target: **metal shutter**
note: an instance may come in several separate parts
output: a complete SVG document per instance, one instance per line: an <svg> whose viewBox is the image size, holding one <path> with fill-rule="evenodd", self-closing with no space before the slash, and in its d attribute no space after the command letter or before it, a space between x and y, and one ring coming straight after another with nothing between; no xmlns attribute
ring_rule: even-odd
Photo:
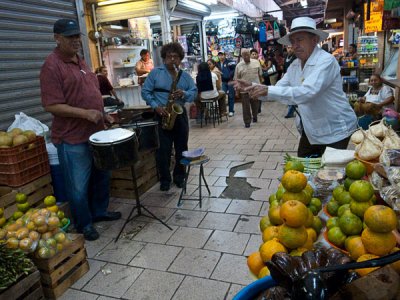
<svg viewBox="0 0 400 300"><path fill-rule="evenodd" d="M132 18L145 17L157 15L161 15L160 14L159 0L138 0L134 1L131 1L124 3L105 6L98 6L96 10L96 14L97 22L100 23L128 19Z"/></svg>
<svg viewBox="0 0 400 300"><path fill-rule="evenodd" d="M51 115L45 112L41 106L39 76L41 66L49 53L54 49L55 45L53 38L53 23L60 18L68 18L77 19L75 0L1 0L0 5L0 88L0 129L4 130L13 122L15 113L23 112L48 124L50 123Z"/></svg>

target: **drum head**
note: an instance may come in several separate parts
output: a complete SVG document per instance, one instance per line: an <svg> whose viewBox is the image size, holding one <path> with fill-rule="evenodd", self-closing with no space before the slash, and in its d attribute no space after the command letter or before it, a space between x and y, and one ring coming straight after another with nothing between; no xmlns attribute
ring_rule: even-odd
<svg viewBox="0 0 400 300"><path fill-rule="evenodd" d="M90 136L89 141L94 144L110 144L120 142L130 138L135 135L135 133L129 130L121 128L114 128L116 129L105 130L97 132Z"/></svg>

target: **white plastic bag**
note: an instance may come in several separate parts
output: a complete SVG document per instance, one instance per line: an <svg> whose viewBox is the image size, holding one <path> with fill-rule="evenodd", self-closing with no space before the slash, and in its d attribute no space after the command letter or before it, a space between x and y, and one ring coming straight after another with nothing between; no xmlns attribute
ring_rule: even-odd
<svg viewBox="0 0 400 300"><path fill-rule="evenodd" d="M36 119L28 116L25 113L21 112L20 113L15 115L15 120L10 126L7 131L11 131L14 128L19 128L23 130L32 130L38 135L44 136L49 130L48 126Z"/></svg>

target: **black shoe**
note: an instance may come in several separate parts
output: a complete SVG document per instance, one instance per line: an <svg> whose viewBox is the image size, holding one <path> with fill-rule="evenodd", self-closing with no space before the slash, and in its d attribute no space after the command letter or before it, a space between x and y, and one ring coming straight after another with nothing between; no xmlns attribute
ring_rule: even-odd
<svg viewBox="0 0 400 300"><path fill-rule="evenodd" d="M250 128L250 124L245 124L245 128Z"/></svg>
<svg viewBox="0 0 400 300"><path fill-rule="evenodd" d="M112 221L117 220L121 218L121 212L106 212L106 214L102 216L95 217L93 218L93 222L108 221Z"/></svg>
<svg viewBox="0 0 400 300"><path fill-rule="evenodd" d="M169 191L170 189L170 184L168 183L161 183L160 186L160 190L163 191Z"/></svg>
<svg viewBox="0 0 400 300"><path fill-rule="evenodd" d="M284 116L284 118L293 118L296 116L294 115L288 115Z"/></svg>
<svg viewBox="0 0 400 300"><path fill-rule="evenodd" d="M253 118L253 122L256 123L257 123L257 118Z"/></svg>
<svg viewBox="0 0 400 300"><path fill-rule="evenodd" d="M99 234L95 228L91 225L89 225L84 229L82 233L83 233L85 240L92 241L97 240L99 238Z"/></svg>
<svg viewBox="0 0 400 300"><path fill-rule="evenodd" d="M174 181L175 185L179 188L183 188L184 186L184 185L183 181Z"/></svg>

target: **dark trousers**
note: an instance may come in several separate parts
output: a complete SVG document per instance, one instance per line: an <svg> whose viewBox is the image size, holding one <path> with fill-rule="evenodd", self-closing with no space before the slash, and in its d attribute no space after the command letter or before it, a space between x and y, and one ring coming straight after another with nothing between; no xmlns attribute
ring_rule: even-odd
<svg viewBox="0 0 400 300"><path fill-rule="evenodd" d="M161 124L161 118L157 116L159 123L158 129L160 146L156 153L156 162L161 184L168 184L172 182L170 171L172 148L173 146L175 150L175 165L173 175L174 182L182 182L184 178L185 172L184 166L179 163L182 158L182 152L188 150L188 139L189 131L188 118L185 107L183 110L183 114L176 116L175 124L172 130L163 130Z"/></svg>
<svg viewBox="0 0 400 300"><path fill-rule="evenodd" d="M259 100L257 99L250 98L248 93L240 93L241 101L242 102L243 118L245 124L251 124L252 118L257 120L257 116L260 104Z"/></svg>
<svg viewBox="0 0 400 300"><path fill-rule="evenodd" d="M326 147L330 147L338 149L347 149L348 144L350 139L350 136L344 139L334 143L326 145L311 145L304 131L303 129L298 148L297 156L300 157L322 157L323 154L326 148Z"/></svg>

